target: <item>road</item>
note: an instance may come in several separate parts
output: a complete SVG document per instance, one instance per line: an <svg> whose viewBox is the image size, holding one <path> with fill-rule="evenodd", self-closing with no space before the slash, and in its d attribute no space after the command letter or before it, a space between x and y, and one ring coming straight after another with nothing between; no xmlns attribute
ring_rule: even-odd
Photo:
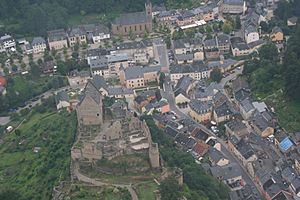
<svg viewBox="0 0 300 200"><path fill-rule="evenodd" d="M222 151L224 154L231 161L229 162L234 162L238 164L240 169L241 170L244 181L253 188L256 188L256 191L253 191L254 193L261 194L259 188L256 184L252 179L243 165L242 165L228 148L227 144L220 138L217 137L212 131L202 124L201 124L197 122L192 118L184 113L179 109L175 103L174 95L171 82L169 77L167 76L164 84L164 88L161 92L162 97L168 100L170 107L171 110L175 112L179 118L187 118L195 122L198 126L200 128L208 134L216 138L216 139L222 146ZM238 75L242 73L242 66L240 69L236 69L234 73L222 79L221 83L224 87L228 81L235 79Z"/></svg>
<svg viewBox="0 0 300 200"><path fill-rule="evenodd" d="M33 98L33 99L37 99L35 101L31 101L31 103L27 103L29 104L24 107L20 108L19 108L15 111L18 113L22 110L27 108L29 109L38 105L42 103L41 100L43 98L47 99L48 98L51 96L52 96L56 93L67 89L70 89L70 86L66 86L61 88L60 88L56 90L49 90L44 93Z"/></svg>

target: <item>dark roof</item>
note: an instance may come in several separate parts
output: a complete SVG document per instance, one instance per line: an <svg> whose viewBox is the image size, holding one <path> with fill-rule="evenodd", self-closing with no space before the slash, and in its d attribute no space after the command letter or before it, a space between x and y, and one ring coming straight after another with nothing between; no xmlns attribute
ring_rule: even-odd
<svg viewBox="0 0 300 200"><path fill-rule="evenodd" d="M252 120L253 125L254 125L261 131L263 131L269 127L271 127L271 124L268 123L265 119L266 118L263 118L261 114L257 112L255 112L253 117Z"/></svg>
<svg viewBox="0 0 300 200"><path fill-rule="evenodd" d="M132 66L134 67L129 67L124 70L125 74L126 81L127 80L139 78L142 78L144 75L144 73L154 72L158 72L157 73L161 70L160 66L150 66L152 67L146 66L145 67L139 66Z"/></svg>
<svg viewBox="0 0 300 200"><path fill-rule="evenodd" d="M84 35L85 35L86 32L85 31L82 27L74 27L70 29L68 33L69 35L69 37L78 37Z"/></svg>
<svg viewBox="0 0 300 200"><path fill-rule="evenodd" d="M82 101L83 102L85 98L90 97L98 104L102 106L101 103L102 105L102 98L100 93L96 87L94 85L90 79L85 87L83 94L81 97L81 99L78 105L81 105Z"/></svg>
<svg viewBox="0 0 300 200"><path fill-rule="evenodd" d="M183 95L187 96L187 91L189 87L193 82L193 79L192 78L187 76L184 76L182 77L178 80L176 87L175 85L174 93L175 95L176 96L180 94L184 94Z"/></svg>
<svg viewBox="0 0 300 200"><path fill-rule="evenodd" d="M134 13L128 13L122 14L113 21L112 24L119 25L126 25L141 24L151 22L151 16L147 16L146 13L147 12L136 12Z"/></svg>
<svg viewBox="0 0 300 200"><path fill-rule="evenodd" d="M100 90L102 88L107 89L108 86L104 78L102 77L104 76L96 75L95 75L91 81L94 86L95 86L97 90Z"/></svg>
<svg viewBox="0 0 300 200"><path fill-rule="evenodd" d="M230 120L227 124L226 122L226 126L232 131L235 132L239 132L239 131L247 129L247 127L241 120L237 119L232 119L234 120Z"/></svg>
<svg viewBox="0 0 300 200"><path fill-rule="evenodd" d="M215 112L219 118L220 117L230 115L232 114L231 110L227 103L225 103L215 108Z"/></svg>
<svg viewBox="0 0 300 200"><path fill-rule="evenodd" d="M222 167L218 166L211 167L210 170L211 174L215 177L223 180L227 180L232 179L237 177L242 176L242 173L240 169L236 163L231 163L227 165Z"/></svg>
<svg viewBox="0 0 300 200"><path fill-rule="evenodd" d="M218 35L217 38L218 45L230 45L231 41L230 40L230 36L226 34L220 34L222 35Z"/></svg>
<svg viewBox="0 0 300 200"><path fill-rule="evenodd" d="M40 37L34 37L31 44L33 46L42 44L46 44L46 42L44 38Z"/></svg>
<svg viewBox="0 0 300 200"><path fill-rule="evenodd" d="M244 99L244 100L240 102L241 106L242 107L244 111L248 113L249 112L254 111L255 108L254 107L252 104L251 100L248 98Z"/></svg>
<svg viewBox="0 0 300 200"><path fill-rule="evenodd" d="M57 104L61 101L67 101L68 103L69 99L69 96L67 92L65 91L60 91L60 93L59 91L55 97L56 102Z"/></svg>
<svg viewBox="0 0 300 200"><path fill-rule="evenodd" d="M245 140L243 139L241 140L236 144L236 148L245 159L247 159L254 155L255 153L253 149L249 143L245 142Z"/></svg>
<svg viewBox="0 0 300 200"><path fill-rule="evenodd" d="M208 138L209 136L209 135L199 128L195 128L192 132L191 134L193 137L205 142Z"/></svg>
<svg viewBox="0 0 300 200"><path fill-rule="evenodd" d="M199 62L193 62L193 64L182 64L174 65L170 66L170 72L171 74L182 73L182 74L187 73L200 72L207 71L208 69L207 65L202 61L197 61Z"/></svg>
<svg viewBox="0 0 300 200"><path fill-rule="evenodd" d="M202 102L198 100L191 100L189 103L189 107L194 111L199 114L204 114L210 112L212 108L212 104L209 102Z"/></svg>
<svg viewBox="0 0 300 200"><path fill-rule="evenodd" d="M50 42L55 41L66 40L67 36L67 35L64 29L58 29L56 30L49 31L47 32L48 34L48 39Z"/></svg>
<svg viewBox="0 0 300 200"><path fill-rule="evenodd" d="M248 82L243 78L239 77L235 79L234 79L232 83L232 88L234 92L235 93L242 89L249 90L250 90L250 88Z"/></svg>
<svg viewBox="0 0 300 200"><path fill-rule="evenodd" d="M212 147L211 147L208 152L208 154L210 158L211 159L215 162L217 162L223 159L227 159L226 158L223 153Z"/></svg>
<svg viewBox="0 0 300 200"><path fill-rule="evenodd" d="M140 40L142 41L138 41L128 42L122 43L117 46L116 47L117 50L130 49L141 49L149 47L153 45L152 41L150 40Z"/></svg>
<svg viewBox="0 0 300 200"><path fill-rule="evenodd" d="M178 133L179 133L178 130L170 126L166 126L166 128L164 130L167 135L173 138L175 138Z"/></svg>
<svg viewBox="0 0 300 200"><path fill-rule="evenodd" d="M238 5L243 6L244 2L243 0L224 0L224 4L234 5Z"/></svg>
<svg viewBox="0 0 300 200"><path fill-rule="evenodd" d="M275 34L279 32L283 33L281 32L283 32L281 28L277 26L275 26L272 30L271 34Z"/></svg>
<svg viewBox="0 0 300 200"><path fill-rule="evenodd" d="M92 59L90 59L90 64L91 70L106 69L108 69L108 60L106 56L102 56Z"/></svg>

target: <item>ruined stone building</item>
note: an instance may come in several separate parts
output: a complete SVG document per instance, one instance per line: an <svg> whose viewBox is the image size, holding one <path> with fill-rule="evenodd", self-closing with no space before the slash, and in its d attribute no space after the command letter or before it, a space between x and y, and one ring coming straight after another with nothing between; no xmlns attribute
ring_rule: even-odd
<svg viewBox="0 0 300 200"><path fill-rule="evenodd" d="M93 84L90 80L86 86L84 90L83 96L81 98L80 102L78 103L77 110L77 114L79 126L98 125L104 124L103 123L103 109L102 98L101 94Z"/></svg>

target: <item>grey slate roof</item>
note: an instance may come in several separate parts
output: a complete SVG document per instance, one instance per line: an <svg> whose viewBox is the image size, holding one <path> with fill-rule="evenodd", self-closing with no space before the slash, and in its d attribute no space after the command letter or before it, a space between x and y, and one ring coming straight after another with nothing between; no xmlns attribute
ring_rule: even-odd
<svg viewBox="0 0 300 200"><path fill-rule="evenodd" d="M222 167L218 166L211 167L210 170L211 173L214 177L224 179L222 180L227 180L235 178L239 176L242 176L242 173L240 169L236 163L232 163Z"/></svg>
<svg viewBox="0 0 300 200"><path fill-rule="evenodd" d="M275 34L279 32L283 33L281 32L283 32L281 28L277 26L275 26L272 30L271 34Z"/></svg>
<svg viewBox="0 0 300 200"><path fill-rule="evenodd" d="M117 46L116 47L117 50L130 49L144 49L144 48L152 46L153 44L151 40L143 40L139 41L129 42L122 43Z"/></svg>
<svg viewBox="0 0 300 200"><path fill-rule="evenodd" d="M223 159L227 159L226 158L223 153L212 147L211 147L208 152L208 154L210 158L211 159L215 162L218 162Z"/></svg>
<svg viewBox="0 0 300 200"><path fill-rule="evenodd" d="M102 76L98 75L95 75L91 81L92 83L96 88L98 90L102 88L107 89L108 86L105 80Z"/></svg>
<svg viewBox="0 0 300 200"><path fill-rule="evenodd" d="M255 109L253 105L252 104L251 100L247 98L245 99L242 101L241 100L241 105L245 112L249 112L254 110Z"/></svg>
<svg viewBox="0 0 300 200"><path fill-rule="evenodd" d="M198 100L191 100L189 103L189 107L194 111L199 114L204 114L210 112L212 108L212 104L209 102L202 102Z"/></svg>
<svg viewBox="0 0 300 200"><path fill-rule="evenodd" d="M34 37L31 44L33 46L37 45L46 44L46 42L44 38L40 37Z"/></svg>
<svg viewBox="0 0 300 200"><path fill-rule="evenodd" d="M136 12L134 13L128 13L122 14L114 20L112 24L121 25L129 25L145 23L150 22L152 20L151 18L147 16L145 12Z"/></svg>
<svg viewBox="0 0 300 200"><path fill-rule="evenodd" d="M182 74L186 73L203 72L208 70L208 68L206 64L202 61L196 61L198 62L193 62L193 64L177 64L170 66L170 72L171 74L182 73Z"/></svg>
<svg viewBox="0 0 300 200"><path fill-rule="evenodd" d="M78 37L84 35L85 35L85 30L83 28L79 27L74 27L70 29L69 32L69 36L72 37Z"/></svg>
<svg viewBox="0 0 300 200"><path fill-rule="evenodd" d="M225 116L233 114L231 111L231 110L227 103L225 103L215 108L215 113L216 113L218 117Z"/></svg>
<svg viewBox="0 0 300 200"><path fill-rule="evenodd" d="M247 129L247 127L241 120L237 119L232 119L234 120L230 120L227 124L226 122L226 126L232 130L234 132L238 132L238 131Z"/></svg>
<svg viewBox="0 0 300 200"><path fill-rule="evenodd" d="M236 5L243 6L244 2L243 0L224 0L224 4L232 5Z"/></svg>
<svg viewBox="0 0 300 200"><path fill-rule="evenodd" d="M193 54L176 54L175 57L177 61L184 61L193 60Z"/></svg>
<svg viewBox="0 0 300 200"><path fill-rule="evenodd" d="M90 62L90 66L92 70L103 69L108 69L108 61L107 57L103 56L101 56L94 59L91 59Z"/></svg>
<svg viewBox="0 0 300 200"><path fill-rule="evenodd" d="M69 97L67 92L65 91L60 91L60 93L59 91L55 97L57 103L61 101L67 101L68 102L69 101Z"/></svg>
<svg viewBox="0 0 300 200"><path fill-rule="evenodd" d="M140 66L132 66L134 67L129 67L124 70L125 74L125 79L128 80L132 79L141 78L143 77L144 73L155 72L157 72L157 74L160 70L161 69L160 66L153 66L149 67L149 66L144 67Z"/></svg>
<svg viewBox="0 0 300 200"><path fill-rule="evenodd" d="M82 97L81 95L81 99L78 104L78 105L82 105L81 104L84 100L85 98L90 97L98 104L102 106L101 104L102 102L102 98L100 93L94 85L91 80L89 80L85 88Z"/></svg>
<svg viewBox="0 0 300 200"><path fill-rule="evenodd" d="M48 39L50 42L55 41L66 40L67 36L67 35L64 29L58 29L56 30L48 31Z"/></svg>
<svg viewBox="0 0 300 200"><path fill-rule="evenodd" d="M175 87L174 92L175 96L176 96L181 93L182 94L186 96L187 95L187 91L189 87L193 82L193 79L192 78L187 76L184 76L180 78L177 83Z"/></svg>

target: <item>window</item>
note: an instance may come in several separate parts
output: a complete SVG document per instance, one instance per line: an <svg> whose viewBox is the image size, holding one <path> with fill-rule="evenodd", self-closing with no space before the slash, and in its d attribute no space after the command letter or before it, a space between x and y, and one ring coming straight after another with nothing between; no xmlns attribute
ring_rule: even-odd
<svg viewBox="0 0 300 200"><path fill-rule="evenodd" d="M127 27L124 27L125 34L127 31Z"/></svg>
<svg viewBox="0 0 300 200"><path fill-rule="evenodd" d="M135 24L135 31L137 31L137 28Z"/></svg>
<svg viewBox="0 0 300 200"><path fill-rule="evenodd" d="M97 113L97 116L99 116L99 113Z"/></svg>
<svg viewBox="0 0 300 200"><path fill-rule="evenodd" d="M142 25L140 25L140 31L142 31Z"/></svg>

